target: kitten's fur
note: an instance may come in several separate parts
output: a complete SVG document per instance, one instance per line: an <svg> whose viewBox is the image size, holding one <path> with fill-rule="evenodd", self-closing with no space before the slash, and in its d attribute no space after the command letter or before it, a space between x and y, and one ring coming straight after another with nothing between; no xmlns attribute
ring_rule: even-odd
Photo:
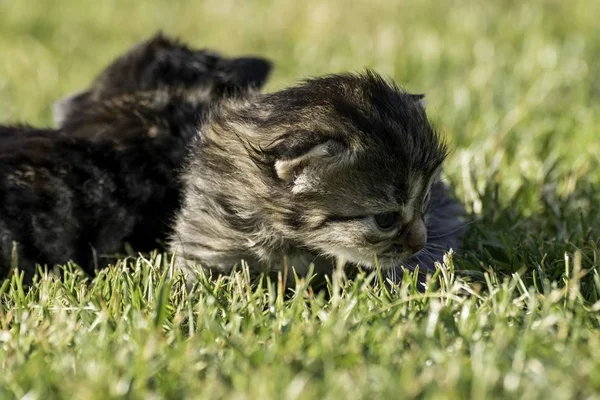
<svg viewBox="0 0 600 400"><path fill-rule="evenodd" d="M290 266L303 274L311 261L320 272L331 272L334 258L367 268L374 268L376 257L392 279L398 279L401 264L412 268L417 260L423 268L432 270L434 258L439 260L443 250L457 246L460 206L448 197L447 188L439 179L439 172L447 150L429 122L420 101L421 97L406 93L372 72L359 75L343 74L309 80L298 86L270 94L258 94L219 103L199 133L183 175L185 187L184 204L178 215L171 245L180 266L191 272L190 266L198 263L210 271L226 273L243 258L255 272L261 269L280 270L286 255ZM395 211L400 223L394 229L384 232L376 226L373 215ZM424 245L425 233L424 218L427 222L428 246L434 251L409 257ZM427 204L426 194L431 186L431 201Z"/></svg>
<svg viewBox="0 0 600 400"><path fill-rule="evenodd" d="M0 276L5 276L10 269L13 241L17 243L19 267L30 277L36 263L52 265L74 260L90 273L97 266L104 266L108 260L100 256L117 252L128 241L136 251L147 251L155 248L170 233L170 220L180 201L181 185L178 180L178 172L189 142L202 122L209 103L224 94L263 85L270 69L270 63L260 58L226 59L215 54L192 50L160 35L137 47L108 67L88 90L65 101L56 110L61 126L59 130L37 129L24 126L0 127Z"/></svg>
<svg viewBox="0 0 600 400"><path fill-rule="evenodd" d="M247 57L227 58L215 52L205 49L195 50L182 43L159 32L151 38L137 45L115 60L96 77L88 89L71 95L55 103L53 109L54 122L59 126L69 119L78 117L79 112L100 101L141 92L171 91L180 90L195 95L203 95L215 97L222 94L250 87L259 88L265 83L272 67L268 60L258 57Z"/></svg>

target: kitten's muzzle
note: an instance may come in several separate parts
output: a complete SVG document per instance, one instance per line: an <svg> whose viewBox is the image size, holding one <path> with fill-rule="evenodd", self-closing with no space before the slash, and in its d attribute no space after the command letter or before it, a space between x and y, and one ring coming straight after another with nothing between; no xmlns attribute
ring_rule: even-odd
<svg viewBox="0 0 600 400"><path fill-rule="evenodd" d="M427 231L425 223L422 217L420 216L414 218L407 224L401 232L400 237L400 241L405 249L409 251L413 254L417 253L424 248L427 240Z"/></svg>

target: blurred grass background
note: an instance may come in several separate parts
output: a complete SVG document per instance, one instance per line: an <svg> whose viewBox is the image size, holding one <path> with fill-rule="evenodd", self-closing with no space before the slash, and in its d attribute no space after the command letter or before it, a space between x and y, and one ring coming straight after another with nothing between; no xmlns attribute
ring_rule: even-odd
<svg viewBox="0 0 600 400"><path fill-rule="evenodd" d="M276 63L268 91L288 85L301 78L326 73L371 68L390 77L411 91L427 93L429 113L455 149L447 162L446 175L469 210L481 218L469 236L471 260L465 267L491 267L505 272L532 268L530 264L538 265L542 258L562 264L564 252L588 247L593 268L600 218L596 189L600 176L598 172L600 99L600 2L591 0L522 2L506 0L482 3L475 1L319 1L219 0L189 1L121 1L83 2L78 0L0 1L0 121L50 125L52 102L87 85L97 72L125 50L160 29L199 47L208 47L229 54L262 54Z"/></svg>
<svg viewBox="0 0 600 400"><path fill-rule="evenodd" d="M505 141L529 143L552 134L558 144L567 139L573 153L596 153L597 146L591 138L598 124L600 29L596 15L600 15L600 3L588 0L523 2L504 0L484 4L476 1L306 1L302 2L255 0L241 2L232 0L174 1L120 1L82 2L74 0L2 1L0 5L0 49L2 56L0 67L0 115L2 119L44 124L50 123L49 106L56 98L85 86L100 69L134 43L144 39L159 29L200 47L208 47L232 54L251 53L263 54L275 62L276 68L269 89L275 89L306 76L368 67L390 76L411 90L428 93L431 112L458 146L469 146L473 140L493 138L496 146L506 147Z"/></svg>
<svg viewBox="0 0 600 400"><path fill-rule="evenodd" d="M330 302L300 295L288 303L263 290L252 291L236 278L228 284L209 282L188 292L180 278L171 280L162 275L161 260L136 259L132 270L121 266L104 272L92 283L76 273L66 273L64 279L45 278L27 294L15 277L0 285L0 397L153 398L158 397L307 398L597 398L599 388L600 266L600 160L600 0L552 1L356 1L192 0L166 1L0 0L0 121L50 125L52 102L85 86L113 58L160 29L198 47L208 47L230 54L262 54L276 63L268 92L307 76L370 67L414 91L427 93L429 113L453 147L444 173L473 217L463 253L454 259L458 267L471 270L475 284L465 285L444 268L440 285L421 295L408 285L390 298L360 281Z"/></svg>

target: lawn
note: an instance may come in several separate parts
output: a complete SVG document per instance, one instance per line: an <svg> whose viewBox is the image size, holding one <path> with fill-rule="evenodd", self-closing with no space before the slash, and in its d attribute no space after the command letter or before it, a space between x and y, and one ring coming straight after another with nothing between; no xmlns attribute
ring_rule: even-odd
<svg viewBox="0 0 600 400"><path fill-rule="evenodd" d="M314 294L303 281L290 299L277 294L275 282L251 288L243 274L186 287L180 274L170 267L168 255L125 260L91 280L67 265L62 279L47 275L25 289L16 275L0 284L0 398L222 398L237 399L522 398L527 399L600 398L600 36L600 1L551 1L342 1L192 0L166 1L0 0L0 121L50 125L53 101L85 86L101 68L135 42L161 29L196 45L214 48L229 54L262 54L276 63L268 92L307 76L370 67L414 91L427 93L429 113L452 147L444 174L471 215L464 249L448 257L422 293L417 291L410 275L399 287L378 288L371 284L373 277L362 275L349 282L335 276L327 293Z"/></svg>

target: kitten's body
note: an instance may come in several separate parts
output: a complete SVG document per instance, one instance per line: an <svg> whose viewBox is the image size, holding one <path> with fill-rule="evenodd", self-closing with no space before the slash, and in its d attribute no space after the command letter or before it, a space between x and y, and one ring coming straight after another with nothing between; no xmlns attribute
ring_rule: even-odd
<svg viewBox="0 0 600 400"><path fill-rule="evenodd" d="M22 126L0 127L0 276L6 275L11 264L13 242L17 243L19 267L30 277L36 263L52 265L74 260L89 272L111 260L101 255L119 252L126 241L137 251L148 251L158 247L170 232L171 220L180 202L179 169L187 153L187 146L202 122L209 104L226 93L263 85L271 64L261 59L226 60L212 54L208 65L202 62L205 52L195 52L159 36L137 47L105 70L89 90L63 101L56 111L61 126L58 130L38 129ZM121 79L126 79L129 71L152 71L121 84Z"/></svg>
<svg viewBox="0 0 600 400"><path fill-rule="evenodd" d="M427 119L417 97L400 91L373 74L360 75L343 75L314 79L302 85L273 94L259 95L222 103L199 133L183 176L185 188L184 203L179 213L171 243L179 264L186 269L195 264L217 273L227 273L243 258L254 271L282 270L284 256L288 256L288 265L303 274L312 261L319 271L331 272L335 259L373 269L376 256L392 279L399 277L401 266L414 267L417 260L424 269L433 270L433 260L440 260L443 251L458 244L460 205L448 197L448 189L439 179L439 168L445 156L445 149ZM391 211L400 221L391 233L374 229L372 214L383 220ZM428 211L423 216L424 194L431 184L432 191ZM428 245L430 250L411 257L412 253ZM430 241L424 244L425 229ZM426 228L422 219L430 220Z"/></svg>

